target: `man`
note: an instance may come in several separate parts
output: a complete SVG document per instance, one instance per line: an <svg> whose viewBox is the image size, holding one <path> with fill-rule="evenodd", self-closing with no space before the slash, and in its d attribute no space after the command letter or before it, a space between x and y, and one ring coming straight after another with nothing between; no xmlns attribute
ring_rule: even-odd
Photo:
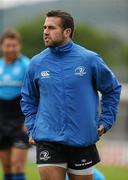
<svg viewBox="0 0 128 180"><path fill-rule="evenodd" d="M21 93L21 88L23 79L29 64L29 59L21 54L21 38L19 33L12 29L8 29L10 30L5 31L2 36L0 42L2 54L2 58L0 58L0 160L2 164L4 173L4 180L25 180L24 168L25 166L27 155L28 147L30 146L28 141L28 137L25 131L23 126L24 122L24 117L21 111L20 105Z"/></svg>
<svg viewBox="0 0 128 180"><path fill-rule="evenodd" d="M93 180L93 166L100 161L96 146L95 144L103 133L107 132L113 124L115 120L120 96L121 87L115 76L103 61L97 54L82 47L76 44L71 40L74 30L74 24L73 19L69 13L59 11L51 11L47 13L44 25L44 30L43 34L45 45L48 48L32 58L22 89L22 99L21 103L22 109L26 117L25 122L29 137L29 142L32 144L36 143L37 149L37 162L39 169L41 180L64 180L67 171L70 180ZM100 91L102 95L102 111L100 115L98 113L98 91Z"/></svg>

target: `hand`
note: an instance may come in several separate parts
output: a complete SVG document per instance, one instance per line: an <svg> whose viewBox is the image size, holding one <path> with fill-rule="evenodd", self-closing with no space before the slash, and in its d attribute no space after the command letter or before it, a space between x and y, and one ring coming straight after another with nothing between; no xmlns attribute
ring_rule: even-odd
<svg viewBox="0 0 128 180"><path fill-rule="evenodd" d="M102 125L100 125L98 129L99 136L102 136L105 132L104 126Z"/></svg>
<svg viewBox="0 0 128 180"><path fill-rule="evenodd" d="M22 129L24 132L27 132L27 129L23 124Z"/></svg>
<svg viewBox="0 0 128 180"><path fill-rule="evenodd" d="M29 144L35 145L37 143L31 138L33 137L29 137Z"/></svg>

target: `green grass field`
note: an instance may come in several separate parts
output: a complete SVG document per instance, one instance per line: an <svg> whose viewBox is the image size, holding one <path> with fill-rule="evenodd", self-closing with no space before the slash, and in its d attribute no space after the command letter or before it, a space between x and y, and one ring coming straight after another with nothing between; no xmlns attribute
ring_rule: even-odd
<svg viewBox="0 0 128 180"><path fill-rule="evenodd" d="M102 171L104 174L106 178L106 180L128 180L128 167L122 167L108 166L98 166L98 169Z"/></svg>
<svg viewBox="0 0 128 180"><path fill-rule="evenodd" d="M98 170L99 168L104 174L106 178L106 180L128 180L128 167L121 167L105 166L98 166ZM26 168L27 176L27 180L39 180L39 177L36 165L34 164L28 164ZM0 180L2 180L2 170L0 167Z"/></svg>

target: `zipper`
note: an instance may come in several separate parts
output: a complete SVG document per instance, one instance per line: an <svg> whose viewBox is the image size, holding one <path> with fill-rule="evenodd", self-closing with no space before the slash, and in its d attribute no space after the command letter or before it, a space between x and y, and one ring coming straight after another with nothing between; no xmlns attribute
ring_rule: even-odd
<svg viewBox="0 0 128 180"><path fill-rule="evenodd" d="M64 118L65 126L67 126L66 117L66 96L65 98L66 94L65 96L65 90L64 77L64 61L63 60L65 59L60 59L62 60L61 64L62 76L61 74L62 82L63 94L64 108L63 106L64 110Z"/></svg>

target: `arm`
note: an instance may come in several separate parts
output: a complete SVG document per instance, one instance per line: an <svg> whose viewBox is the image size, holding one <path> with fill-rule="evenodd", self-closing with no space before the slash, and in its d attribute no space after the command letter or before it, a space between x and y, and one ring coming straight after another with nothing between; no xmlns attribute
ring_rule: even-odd
<svg viewBox="0 0 128 180"><path fill-rule="evenodd" d="M30 65L26 74L21 91L21 97L22 95L21 104L21 108L25 116L25 125L27 129L27 132L30 137L32 136L32 133L37 112L38 110L39 96L39 92L37 82L34 78L34 72L31 62Z"/></svg>
<svg viewBox="0 0 128 180"><path fill-rule="evenodd" d="M101 112L99 122L99 131L103 131L102 130L104 126L104 132L108 131L114 123L116 119L116 115L118 110L119 99L120 101L121 86L117 79L113 73L99 56L97 55L95 59L94 72L93 74L95 86L97 91L101 91L100 92L102 96L101 101ZM100 136L101 134L102 136L103 132L101 132Z"/></svg>

